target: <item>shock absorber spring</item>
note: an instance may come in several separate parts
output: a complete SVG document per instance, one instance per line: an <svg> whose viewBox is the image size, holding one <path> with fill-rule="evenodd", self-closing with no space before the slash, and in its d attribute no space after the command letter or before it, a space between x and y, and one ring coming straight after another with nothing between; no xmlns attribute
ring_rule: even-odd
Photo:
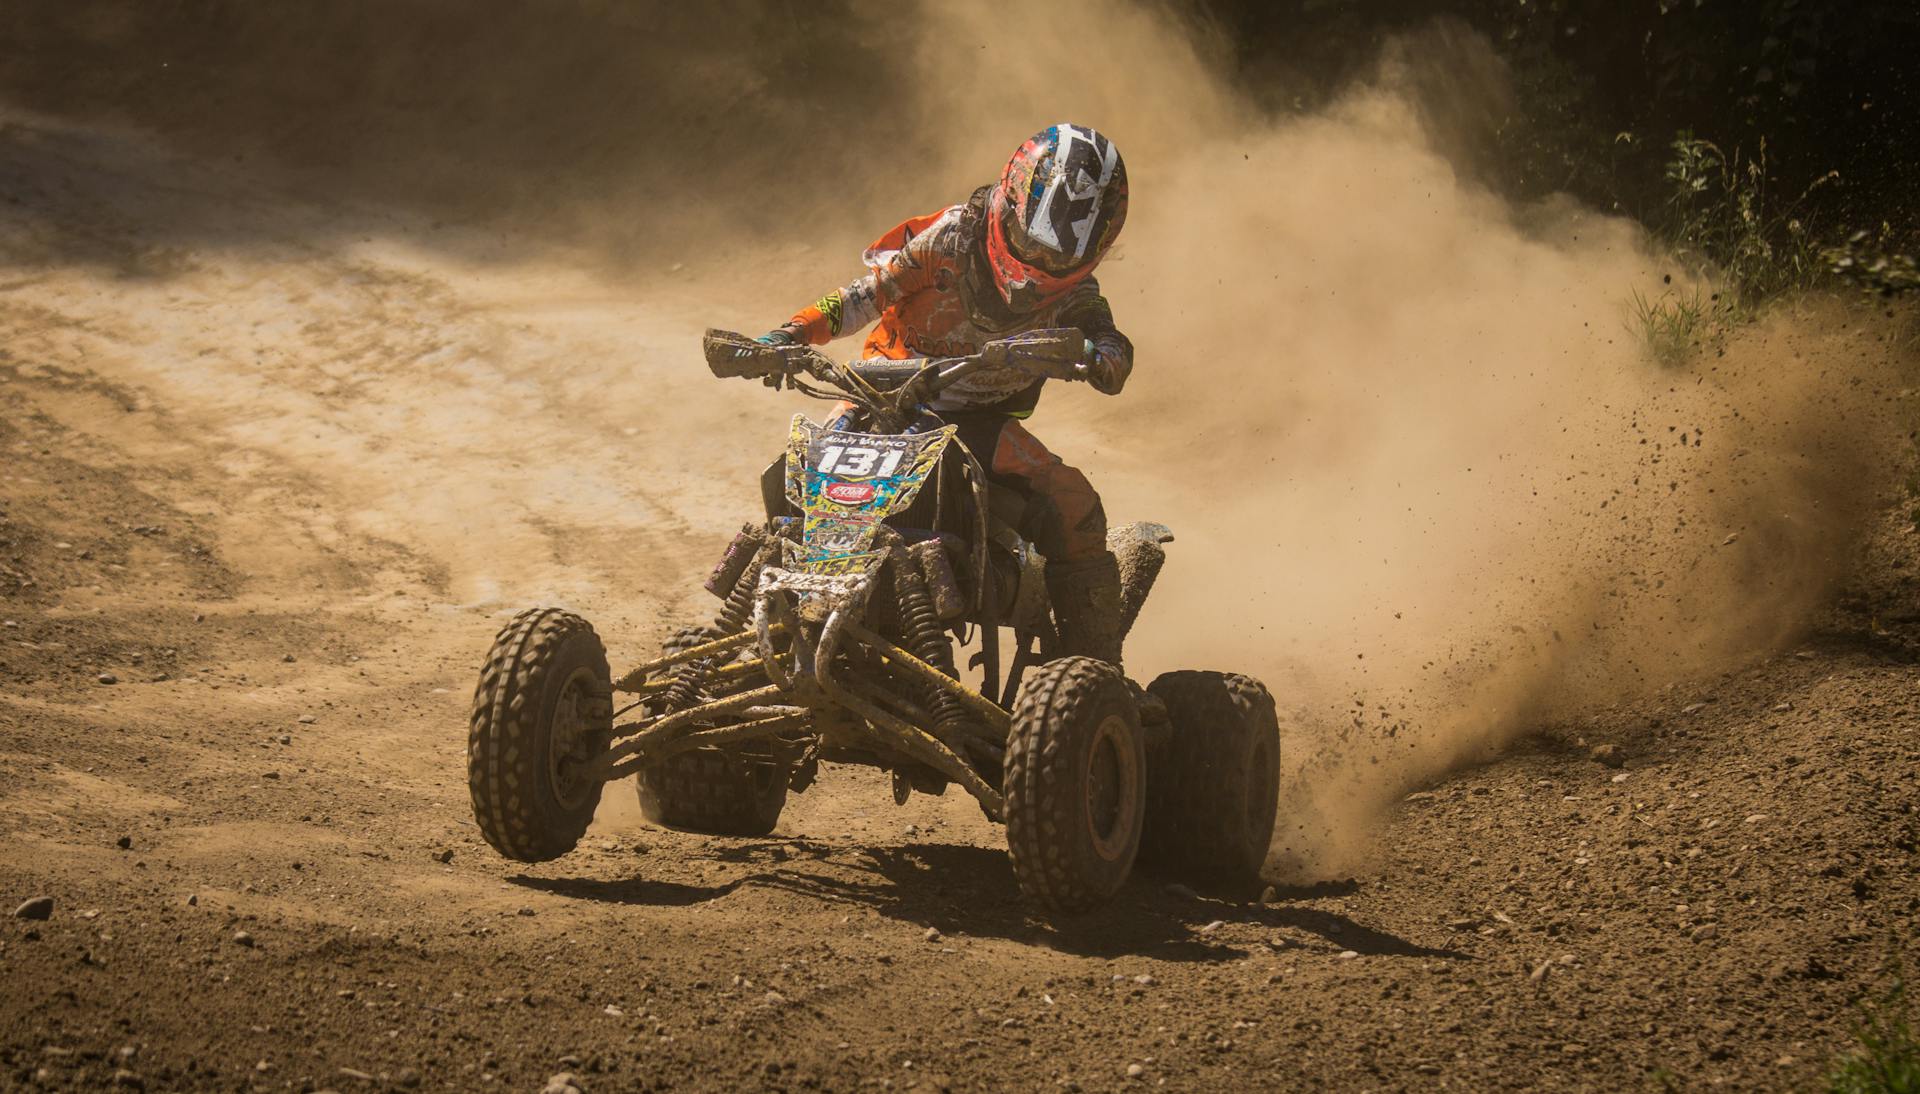
<svg viewBox="0 0 1920 1094"><path fill-rule="evenodd" d="M893 554L896 600L900 608L902 633L908 649L925 662L950 677L956 676L951 648L926 589L924 578L915 562L901 549ZM963 728L969 719L964 707L958 699L944 689L928 687L924 691L942 736L950 737Z"/></svg>
<svg viewBox="0 0 1920 1094"><path fill-rule="evenodd" d="M738 633L745 627L756 594L760 574L777 548L777 541L769 539L760 546L734 583L713 623L716 638ZM698 702L701 687L716 664L711 658L690 662L679 670L672 685L662 694L661 709L669 711L688 708Z"/></svg>

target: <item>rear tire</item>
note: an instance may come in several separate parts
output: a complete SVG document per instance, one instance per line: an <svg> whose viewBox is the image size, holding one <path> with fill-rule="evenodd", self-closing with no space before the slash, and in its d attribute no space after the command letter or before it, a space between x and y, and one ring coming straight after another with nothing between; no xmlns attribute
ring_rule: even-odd
<svg viewBox="0 0 1920 1094"><path fill-rule="evenodd" d="M635 783L643 816L654 824L706 834L752 837L768 835L776 826L787 796L789 775L784 764L711 748L678 754L640 771Z"/></svg>
<svg viewBox="0 0 1920 1094"><path fill-rule="evenodd" d="M643 816L654 824L704 834L752 837L767 835L776 826L787 796L790 773L786 764L734 750L703 749L674 756L641 770L635 777L636 793ZM666 641L663 652L689 649L720 637L709 627L689 627L677 632Z"/></svg>
<svg viewBox="0 0 1920 1094"><path fill-rule="evenodd" d="M1003 785L1009 847L1015 879L1026 896L1051 912L1069 914L1085 911L1111 898L1127 880L1139 848L1145 804L1146 756L1135 703L1124 678L1113 664L1086 657L1067 657L1038 666L1023 684L1014 708Z"/></svg>
<svg viewBox="0 0 1920 1094"><path fill-rule="evenodd" d="M1147 689L1165 702L1172 727L1165 743L1150 753L1145 833L1139 855L1143 867L1167 876L1218 884L1249 884L1256 881L1269 849L1277 807L1280 772L1280 742L1273 698L1260 682L1244 675L1186 670L1161 675Z"/></svg>
<svg viewBox="0 0 1920 1094"><path fill-rule="evenodd" d="M564 761L588 762L607 748L611 738L611 680L604 647L588 621L578 615L554 608L535 608L516 615L496 636L476 689L470 724L468 764L471 806L484 839L502 855L517 861L538 863L570 852L589 825L600 799L602 783L568 777Z"/></svg>

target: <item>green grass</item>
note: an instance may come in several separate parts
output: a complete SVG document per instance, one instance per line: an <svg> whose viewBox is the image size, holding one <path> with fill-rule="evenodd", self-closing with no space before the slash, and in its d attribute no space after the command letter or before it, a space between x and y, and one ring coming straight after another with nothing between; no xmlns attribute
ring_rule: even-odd
<svg viewBox="0 0 1920 1094"><path fill-rule="evenodd" d="M1879 1002L1862 1005L1862 1019L1854 1031L1859 1047L1836 1060L1827 1076L1828 1094L1920 1094L1920 1037L1916 1037L1914 1015L1905 998L1905 983L1897 980L1890 993Z"/></svg>
<svg viewBox="0 0 1920 1094"><path fill-rule="evenodd" d="M1720 346L1731 328L1743 318L1731 302L1722 299L1721 294L1698 289L1680 291L1664 290L1658 297L1648 298L1636 289L1631 292L1629 304L1629 330L1641 340L1656 361L1665 366L1678 366L1701 350Z"/></svg>
<svg viewBox="0 0 1920 1094"><path fill-rule="evenodd" d="M1670 194L1663 214L1651 227L1677 265L1715 290L1664 291L1651 300L1635 290L1631 298L1631 327L1659 363L1676 366L1704 349L1718 347L1732 329L1757 317L1774 300L1813 288L1835 276L1832 263L1795 212L1810 194L1834 176L1823 177L1797 199L1782 206L1769 191L1765 143L1752 158L1726 151L1683 130L1671 144L1665 175Z"/></svg>

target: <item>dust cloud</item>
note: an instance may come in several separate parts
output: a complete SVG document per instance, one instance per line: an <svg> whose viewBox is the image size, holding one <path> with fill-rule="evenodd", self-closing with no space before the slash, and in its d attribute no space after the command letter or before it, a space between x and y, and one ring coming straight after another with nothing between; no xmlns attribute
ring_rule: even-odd
<svg viewBox="0 0 1920 1094"><path fill-rule="evenodd" d="M783 420L772 396L754 402L697 374L698 327L771 325L856 272L859 247L901 218L964 198L1033 130L1064 119L1101 127L1127 154L1133 199L1127 230L1100 277L1139 354L1133 382L1119 400L1078 388L1049 391L1034 429L1101 486L1111 518L1164 520L1180 538L1127 653L1135 674L1208 666L1257 673L1275 690L1286 723L1289 783L1274 860L1280 874L1314 878L1354 868L1380 811L1413 787L1541 727L1763 654L1792 639L1838 577L1892 466L1891 363L1881 343L1839 310L1784 314L1680 369L1651 364L1625 322L1629 292L1658 296L1679 273L1632 223L1562 201L1516 207L1481 183L1508 90L1486 43L1444 26L1393 45L1374 78L1314 113L1262 115L1231 87L1223 42L1165 7L1105 0L967 5L725 5L733 20L613 4L204 5L196 22L159 20L140 4L94 0L15 13L0 89L30 108L133 124L208 156L276 166L316 190L469 228L415 237L410 245L494 263L572 261L632 303L630 317L605 323L606 299L537 274L496 277L491 313L586 329L594 354L545 352L586 404L666 408L641 424L583 409L578 460L609 436L639 437L605 474L643 482L648 456L697 444L703 469L738 478L742 506ZM226 222L193 242L247 249L246 233ZM673 531L724 533L726 521L702 507Z"/></svg>
<svg viewBox="0 0 1920 1094"><path fill-rule="evenodd" d="M1321 114L1261 123L1236 115L1191 51L1162 38L1166 64L1136 54L1127 66L1159 111L1112 110L1136 180L1125 262L1106 277L1119 318L1140 346L1136 379L1120 403L1090 407L1084 436L1061 445L1096 472L1116 519L1151 515L1181 533L1166 580L1129 650L1136 669L1221 666L1259 673L1278 694L1293 751L1274 864L1284 876L1320 877L1352 867L1380 810L1417 785L1552 723L1767 653L1793 637L1849 561L1851 543L1886 484L1897 434L1883 409L1894 380L1875 340L1832 313L1778 318L1682 369L1652 364L1624 320L1630 290L1658 297L1672 268L1632 224L1562 202L1516 209L1476 184L1458 152L1480 146L1456 106L1498 101L1499 73L1482 45L1446 32L1393 50L1378 79ZM1191 87L1191 111L1167 108Z"/></svg>
<svg viewBox="0 0 1920 1094"><path fill-rule="evenodd" d="M1072 71L955 56L986 37L988 16L949 11L930 29L926 64L955 88L953 145L975 164L1054 114L1103 127L1127 152L1133 196L1128 230L1101 279L1139 353L1133 384L1111 403L1081 390L1052 394L1034 428L1101 485L1112 520L1161 519L1179 534L1166 575L1128 648L1134 671L1213 666L1257 673L1275 690L1286 723L1289 776L1273 864L1282 877L1320 878L1354 867L1379 813L1410 789L1551 724L1769 653L1795 637L1838 579L1890 476L1898 437L1887 405L1896 382L1883 345L1834 308L1779 316L1680 369L1653 364L1626 323L1629 292L1658 297L1679 273L1632 223L1562 201L1516 208L1476 182L1506 93L1503 75L1486 44L1449 26L1393 45L1374 79L1316 115L1253 118L1221 81L1212 42L1143 9L1081 3L1050 6L1028 28L1042 41L1097 27L1102 62Z"/></svg>

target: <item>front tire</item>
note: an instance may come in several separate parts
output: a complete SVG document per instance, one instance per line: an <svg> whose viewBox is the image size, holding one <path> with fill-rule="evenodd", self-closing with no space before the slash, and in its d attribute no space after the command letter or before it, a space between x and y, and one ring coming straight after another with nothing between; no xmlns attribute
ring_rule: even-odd
<svg viewBox="0 0 1920 1094"><path fill-rule="evenodd" d="M1172 727L1166 743L1152 752L1145 834L1140 855L1142 866L1162 874L1205 883L1245 885L1255 882L1267 855L1275 823L1280 780L1280 743L1273 696L1252 677L1221 672L1185 671L1162 674L1147 689L1165 702Z"/></svg>
<svg viewBox="0 0 1920 1094"><path fill-rule="evenodd" d="M1053 913L1070 914L1085 911L1111 898L1127 880L1140 844L1146 796L1146 756L1136 706L1125 680L1112 664L1087 657L1067 657L1040 665L1022 686L1013 713L1003 786L1009 846L1015 877L1024 895Z"/></svg>
<svg viewBox="0 0 1920 1094"><path fill-rule="evenodd" d="M547 861L569 852L584 833L598 805L603 784L569 774L574 765L592 760L609 746L612 731L611 678L603 644L585 618L556 608L535 608L516 615L496 636L476 688L470 724L468 761L470 793L475 817L484 839L503 856L521 862Z"/></svg>

